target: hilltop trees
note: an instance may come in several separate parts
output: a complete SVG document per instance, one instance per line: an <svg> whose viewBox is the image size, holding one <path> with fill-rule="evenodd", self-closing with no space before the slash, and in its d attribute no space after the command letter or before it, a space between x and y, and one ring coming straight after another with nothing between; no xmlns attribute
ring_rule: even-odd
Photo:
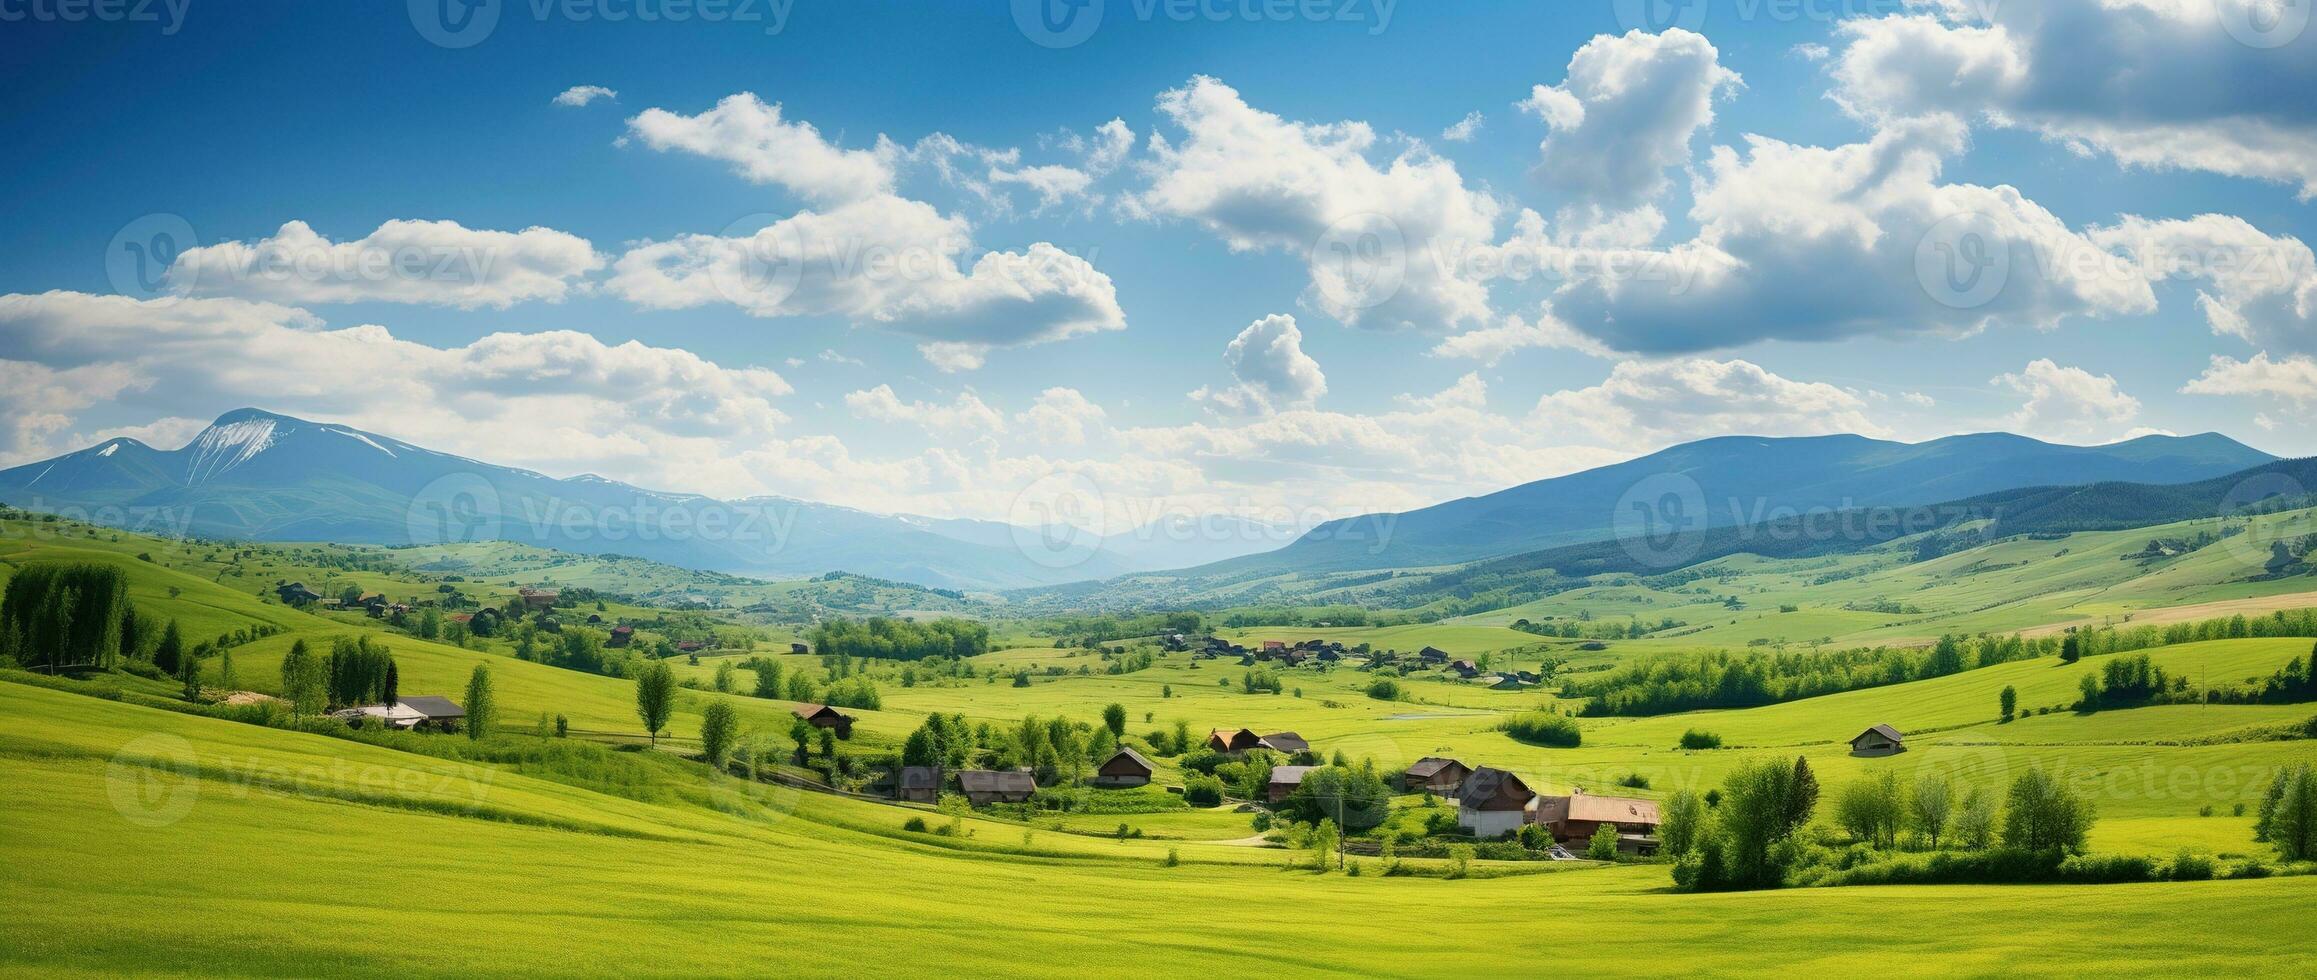
<svg viewBox="0 0 2317 980"><path fill-rule="evenodd" d="M2289 770L2280 770L2263 796L2254 839L2274 845L2283 861L2300 861L2317 859L2317 771L2304 764Z"/></svg>
<svg viewBox="0 0 2317 980"><path fill-rule="evenodd" d="M831 620L814 627L810 635L811 645L824 657L863 657L904 660L917 660L933 657L962 659L988 652L989 634L986 624L948 616L925 623L889 617L872 617L866 620Z"/></svg>
<svg viewBox="0 0 2317 980"><path fill-rule="evenodd" d="M304 640L300 639L293 642L281 665L281 684L282 696L291 706L293 718L320 713L326 708L328 695L328 669L326 664L312 654Z"/></svg>
<svg viewBox="0 0 2317 980"><path fill-rule="evenodd" d="M373 703L390 703L396 682L394 661L387 648L366 635L355 637L342 636L335 639L326 666L328 701L332 706L349 706Z"/></svg>
<svg viewBox="0 0 2317 980"><path fill-rule="evenodd" d="M656 745L658 732L666 728L674 706L675 681L672 670L666 663L656 661L642 668L636 679L636 700L638 716L645 725L652 741Z"/></svg>
<svg viewBox="0 0 2317 980"><path fill-rule="evenodd" d="M126 573L118 567L92 562L33 562L16 570L0 593L0 656L7 656L29 668L38 667L53 672L63 667L82 666L111 669L121 652L124 619L128 616Z"/></svg>

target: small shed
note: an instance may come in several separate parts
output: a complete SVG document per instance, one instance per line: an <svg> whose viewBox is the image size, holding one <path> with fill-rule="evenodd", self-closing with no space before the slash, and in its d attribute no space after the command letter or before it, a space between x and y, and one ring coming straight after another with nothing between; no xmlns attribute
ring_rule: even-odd
<svg viewBox="0 0 2317 980"><path fill-rule="evenodd" d="M1862 732L1851 740L1851 753L1856 756L1868 757L1887 756L1904 751L1902 733L1887 724L1877 724Z"/></svg>
<svg viewBox="0 0 2317 980"><path fill-rule="evenodd" d="M792 710L796 716L803 719L816 728L834 729L840 738L850 738L852 725L855 719L851 716L843 714L831 706L818 704L798 704Z"/></svg>
<svg viewBox="0 0 2317 980"><path fill-rule="evenodd" d="M1121 746L1116 753L1098 767L1094 779L1094 784L1099 787L1131 787L1147 785L1155 772L1155 765L1147 758L1133 748Z"/></svg>
<svg viewBox="0 0 2317 980"><path fill-rule="evenodd" d="M463 723L466 713L459 705L444 697L422 695L398 698L397 706L419 713L424 718L413 723L412 727L445 731L456 731Z"/></svg>
<svg viewBox="0 0 2317 980"><path fill-rule="evenodd" d="M1409 792L1428 791L1440 796L1456 797L1472 769L1458 760L1438 757L1426 757L1410 767L1404 776L1404 787Z"/></svg>
<svg viewBox="0 0 2317 980"><path fill-rule="evenodd" d="M997 803L1019 803L1028 801L1037 788L1032 773L1026 770L991 771L985 770L963 770L958 773L960 789L973 805L982 806Z"/></svg>
<svg viewBox="0 0 2317 980"><path fill-rule="evenodd" d="M1306 766L1275 766L1272 770L1267 786L1267 799L1274 804L1282 802L1299 787L1308 773L1318 767Z"/></svg>
<svg viewBox="0 0 2317 980"><path fill-rule="evenodd" d="M942 779L940 767L931 766L904 766L896 773L894 779L894 799L902 802L933 803L937 802Z"/></svg>

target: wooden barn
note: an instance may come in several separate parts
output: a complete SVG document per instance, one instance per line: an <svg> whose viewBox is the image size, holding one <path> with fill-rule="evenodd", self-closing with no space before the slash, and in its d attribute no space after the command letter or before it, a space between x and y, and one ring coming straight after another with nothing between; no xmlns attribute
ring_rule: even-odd
<svg viewBox="0 0 2317 980"><path fill-rule="evenodd" d="M854 718L826 705L814 704L798 704L792 710L796 716L802 718L816 728L834 729L839 737L849 739Z"/></svg>
<svg viewBox="0 0 2317 980"><path fill-rule="evenodd" d="M1904 750L1902 733L1887 724L1877 724L1862 732L1851 740L1851 753L1856 756L1869 757L1888 756Z"/></svg>
<svg viewBox="0 0 2317 980"><path fill-rule="evenodd" d="M1410 792L1428 791L1438 796L1453 798L1457 796L1471 769L1458 760L1438 757L1426 757L1410 767L1404 776L1404 788Z"/></svg>
<svg viewBox="0 0 2317 980"><path fill-rule="evenodd" d="M1093 782L1097 787L1131 787L1147 785L1155 774L1155 766L1149 759L1130 747L1120 747L1117 752L1097 768Z"/></svg>
<svg viewBox="0 0 2317 980"><path fill-rule="evenodd" d="M1033 774L1025 770L991 771L985 770L963 770L958 773L960 789L973 805L982 806L997 803L1019 803L1028 801L1037 789Z"/></svg>

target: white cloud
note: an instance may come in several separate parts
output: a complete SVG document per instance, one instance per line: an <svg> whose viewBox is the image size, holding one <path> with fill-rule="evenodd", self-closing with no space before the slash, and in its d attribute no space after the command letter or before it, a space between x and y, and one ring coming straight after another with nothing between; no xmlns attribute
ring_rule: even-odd
<svg viewBox="0 0 2317 980"><path fill-rule="evenodd" d="M1486 123L1483 114L1476 110L1467 113L1462 119L1443 130L1439 137L1445 142L1468 142L1474 138Z"/></svg>
<svg viewBox="0 0 2317 980"><path fill-rule="evenodd" d="M972 392L961 392L947 405L920 401L902 402L889 385L880 384L874 388L850 392L845 397L846 406L858 417L871 420L912 424L935 436L955 436L1002 432L1006 426L1003 414L992 408Z"/></svg>
<svg viewBox="0 0 2317 980"><path fill-rule="evenodd" d="M2259 347L2300 352L2317 351L2317 257L2299 238L2266 235L2236 216L2208 214L2184 220L2153 220L2128 216L2115 225L2091 231L2092 242L2115 254L2130 257L2138 273L2153 281L2176 280L2199 283L2199 305L2214 333L2235 337Z"/></svg>
<svg viewBox="0 0 2317 980"><path fill-rule="evenodd" d="M2112 376L2094 375L2080 368L2060 366L2048 358L2032 361L2020 373L2000 375L1992 382L2026 397L2020 408L2005 419L2005 426L2012 431L2052 441L2091 444L2107 443L2147 433L2130 427L2142 408L2139 400L2123 392Z"/></svg>
<svg viewBox="0 0 2317 980"><path fill-rule="evenodd" d="M730 303L757 317L834 315L916 336L925 357L944 371L977 368L994 348L1050 342L1126 326L1113 283L1089 263L1047 242L1034 243L1023 250L974 253L970 221L893 193L892 143L881 139L879 153L844 150L825 142L809 124L782 120L779 108L740 94L699 116L687 117L652 108L630 122L657 147L681 149L732 161L750 179L780 184L827 206L782 217L747 236L691 235L635 246L617 260L607 285L612 293L645 308L672 309Z"/></svg>
<svg viewBox="0 0 2317 980"><path fill-rule="evenodd" d="M2108 154L2124 165L2198 170L2296 185L2304 200L2317 195L2317 118L2304 94L2317 90L2317 31L2306 31L2308 9L2272 0L2041 0L2035 3L1938 2L1933 13L1847 20L1839 29L1846 42L1832 69L1839 101L1860 115L1879 117L1947 111L2035 132L2082 151Z"/></svg>
<svg viewBox="0 0 2317 980"><path fill-rule="evenodd" d="M1499 324L1448 336L1436 344L1429 353L1436 357L1473 359L1493 365L1512 352L1528 348L1566 349L1604 357L1609 352L1596 341L1559 320L1547 309L1530 318L1510 314Z"/></svg>
<svg viewBox="0 0 2317 980"><path fill-rule="evenodd" d="M1627 361L1616 364L1601 385L1551 393L1541 397L1529 421L1566 439L1579 434L1604 444L1638 449L1693 439L1709 433L1783 436L1845 433L1884 436L1889 433L1868 416L1866 403L1858 395L1827 383L1792 381L1745 360L1688 358L1659 361Z"/></svg>
<svg viewBox="0 0 2317 980"><path fill-rule="evenodd" d="M891 194L897 179L893 163L900 150L889 141L880 140L875 150L845 150L825 140L811 123L787 121L781 105L764 103L752 93L739 93L722 99L712 110L689 116L654 107L628 120L630 133L656 151L679 150L731 164L737 174L754 183L775 184L817 204L831 205Z"/></svg>
<svg viewBox="0 0 2317 980"><path fill-rule="evenodd" d="M2277 358L2264 351L2244 360L2214 354L2204 372L2180 389L2185 394L2244 398L2277 406L2275 411L2256 414L2255 423L2265 430L2274 430L2287 423L2305 427L2313 418L2312 403L2317 401L2317 360L2304 353Z"/></svg>
<svg viewBox="0 0 2317 980"><path fill-rule="evenodd" d="M189 295L228 296L291 304L384 302L501 309L530 300L557 302L586 288L585 277L603 267L604 261L584 238L537 226L517 232L469 229L453 221L390 220L362 239L332 243L301 220L283 223L275 235L253 242L231 241L185 249L168 269L167 280L171 290Z"/></svg>
<svg viewBox="0 0 2317 980"><path fill-rule="evenodd" d="M1695 239L1671 247L1575 249L1543 244L1540 264L1577 270L1552 302L1559 318L1620 350L1661 353L1701 351L1766 339L1831 340L1860 334L1971 333L1997 323L2050 327L2066 317L2149 312L2156 304L2146 277L2116 270L2105 250L2011 187L1941 183L1944 160L1964 148L1964 127L1950 117L1895 121L1866 142L1822 149L1749 136L1747 153L1717 146L1696 179L1691 216L1700 226Z"/></svg>
<svg viewBox="0 0 2317 980"><path fill-rule="evenodd" d="M0 362L13 379L66 381L83 395L36 394L49 411L80 427L84 408L129 406L159 416L196 418L247 405L340 421L491 461L627 474L651 486L683 446L767 438L787 419L772 403L791 389L779 375L764 368L723 366L681 349L605 343L578 332L494 333L458 347L440 347L398 338L376 324L330 329L309 313L277 305L216 297L154 301L68 292L0 295ZM38 453L42 447L19 438L17 451Z"/></svg>
<svg viewBox="0 0 2317 980"><path fill-rule="evenodd" d="M1181 131L1179 143L1154 134L1150 185L1133 203L1145 214L1190 219L1222 238L1233 251L1279 250L1303 259L1312 280L1304 301L1351 326L1442 329L1489 319L1487 285L1452 261L1459 251L1491 242L1498 204L1486 194L1467 188L1453 164L1412 145L1380 167L1368 159L1377 137L1365 123L1301 124L1252 107L1233 89L1214 78L1200 77L1159 97L1159 113Z"/></svg>
<svg viewBox="0 0 2317 980"><path fill-rule="evenodd" d="M1047 444L1076 446L1086 442L1090 434L1102 430L1107 424L1107 412L1075 389L1066 387L1051 387L1042 392L1030 408L1015 416L1016 421L1024 424L1037 439Z"/></svg>
<svg viewBox="0 0 2317 980"><path fill-rule="evenodd" d="M1598 35L1578 50L1568 64L1566 80L1558 86L1537 85L1520 107L1547 122L1552 131L1542 144L1536 176L1575 203L1622 211L1654 199L1668 187L1665 171L1689 162L1691 136L1712 122L1714 97L1743 84L1738 74L1719 65L1717 49L1701 35L1677 28L1658 35L1635 30L1622 36Z"/></svg>
<svg viewBox="0 0 2317 980"><path fill-rule="evenodd" d="M1226 345L1224 358L1237 383L1222 389L1202 388L1191 393L1192 398L1231 414L1268 414L1284 408L1309 406L1325 393L1328 387L1319 364L1302 350L1302 334L1292 316L1274 314L1253 322Z"/></svg>
<svg viewBox="0 0 2317 980"><path fill-rule="evenodd" d="M578 85L565 90L554 97L553 104L565 107L584 107L599 99L617 101L618 93L613 89L596 85Z"/></svg>

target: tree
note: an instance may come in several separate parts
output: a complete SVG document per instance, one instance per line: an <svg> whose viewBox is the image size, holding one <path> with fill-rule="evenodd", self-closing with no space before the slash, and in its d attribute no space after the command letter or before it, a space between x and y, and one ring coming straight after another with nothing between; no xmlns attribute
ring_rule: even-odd
<svg viewBox="0 0 2317 980"><path fill-rule="evenodd" d="M1953 819L1954 809L1953 787L1942 774L1925 773L1916 782L1908 802L1909 825L1926 839L1931 849L1937 850Z"/></svg>
<svg viewBox="0 0 2317 980"><path fill-rule="evenodd" d="M2091 803L2079 797L2042 769L2029 769L2015 780L2009 791L2002 840L2005 847L2017 850L2082 853L2095 813Z"/></svg>
<svg viewBox="0 0 2317 980"><path fill-rule="evenodd" d="M8 636L8 652L27 666L44 666L52 673L59 667L82 665L111 669L121 650L123 618L128 614L126 571L116 566L91 562L31 562L15 569L0 593L0 635Z"/></svg>
<svg viewBox="0 0 2317 980"><path fill-rule="evenodd" d="M1661 823L1657 831L1661 846L1668 856L1678 858L1689 853L1707 831L1705 823L1707 816L1706 809L1700 797L1694 792L1685 789L1677 791L1665 800L1661 809Z"/></svg>
<svg viewBox="0 0 2317 980"><path fill-rule="evenodd" d="M756 663L754 696L761 699L776 700L781 699L782 689L782 669L778 663L767 658L761 658Z"/></svg>
<svg viewBox="0 0 2317 980"><path fill-rule="evenodd" d="M281 683L283 698L290 703L293 717L301 717L321 712L326 705L327 691L326 666L310 652L305 641L301 639L294 641L281 664Z"/></svg>
<svg viewBox="0 0 2317 980"><path fill-rule="evenodd" d="M720 699L708 705L703 711L701 738L705 754L710 766L722 770L738 733L737 715L731 705Z"/></svg>
<svg viewBox="0 0 2317 980"><path fill-rule="evenodd" d="M2262 802L2256 827L2256 839L2274 845L2283 861L2300 861L2317 859L2317 771L2305 764L2288 771L2281 770L2274 779Z"/></svg>
<svg viewBox="0 0 2317 980"><path fill-rule="evenodd" d="M1800 759L1793 766L1765 759L1741 764L1727 778L1719 811L1727 847L1726 860L1717 863L1732 885L1752 887L1776 885L1784 870L1772 860L1773 848L1807 822L1816 802L1815 777L1806 798L1797 788L1797 773L1808 773Z"/></svg>
<svg viewBox="0 0 2317 980"><path fill-rule="evenodd" d="M1125 735L1128 718L1126 710L1121 704L1111 703L1105 707L1103 713L1104 723L1114 737L1121 737Z"/></svg>
<svg viewBox="0 0 2317 980"><path fill-rule="evenodd" d="M1301 821L1316 823L1326 819L1347 832L1362 832L1380 825L1390 814L1390 791L1380 778L1370 770L1331 765L1311 770L1286 802L1286 810Z"/></svg>
<svg viewBox="0 0 2317 980"><path fill-rule="evenodd" d="M1339 848L1341 840L1341 834L1333 820L1322 819L1309 837L1309 842L1314 868L1324 872L1332 856L1340 862L1341 858Z"/></svg>
<svg viewBox="0 0 2317 980"><path fill-rule="evenodd" d="M2000 719L2002 723L2010 723L2016 715L2017 703L2017 693L2015 688L2007 685L1999 695Z"/></svg>
<svg viewBox="0 0 2317 980"><path fill-rule="evenodd" d="M221 651L220 662L220 686L226 690L230 691L236 688L236 681L234 659L231 647Z"/></svg>
<svg viewBox="0 0 2317 980"><path fill-rule="evenodd" d="M2063 664L2073 664L2079 661L2082 655L2082 642L2079 636L2071 631L2064 638L2061 645L2060 658Z"/></svg>
<svg viewBox="0 0 2317 980"><path fill-rule="evenodd" d="M802 765L809 760L809 746L815 732L814 726L801 717L796 717L791 722L789 734L796 746L795 754L798 764Z"/></svg>
<svg viewBox="0 0 2317 980"><path fill-rule="evenodd" d="M833 759L835 755L835 734L831 729L821 728L818 731L819 748L823 759Z"/></svg>
<svg viewBox="0 0 2317 980"><path fill-rule="evenodd" d="M654 745L659 731L665 728L674 707L675 681L672 670L666 663L656 661L644 667L636 678L636 701L638 715L645 725Z"/></svg>
<svg viewBox="0 0 2317 980"><path fill-rule="evenodd" d="M164 627L161 639L154 652L153 661L155 667L174 675L181 669L185 646L178 622L172 619Z"/></svg>
<svg viewBox="0 0 2317 980"><path fill-rule="evenodd" d="M713 686L716 691L722 693L730 693L733 688L733 680L734 668L731 660L727 659L719 662L714 674Z"/></svg>
<svg viewBox="0 0 2317 980"><path fill-rule="evenodd" d="M1885 851L1894 847L1903 812L1896 772L1886 770L1877 776L1855 781L1846 785L1835 807L1835 819L1855 840Z"/></svg>
<svg viewBox="0 0 2317 980"><path fill-rule="evenodd" d="M1603 824L1598 826L1588 843L1587 858L1598 861L1613 862L1617 859L1619 852L1619 836L1616 826L1609 824Z"/></svg>
<svg viewBox="0 0 2317 980"><path fill-rule="evenodd" d="M488 663L478 663L471 674L466 693L466 705L465 730L470 739L478 740L488 737L495 725L497 710L490 671Z"/></svg>
<svg viewBox="0 0 2317 980"><path fill-rule="evenodd" d="M195 657L186 657L183 664L181 679L183 686L182 695L185 700L194 701L199 699L201 692L199 659Z"/></svg>
<svg viewBox="0 0 2317 980"><path fill-rule="evenodd" d="M1805 757L1797 756L1794 764L1790 789L1785 803L1783 835L1789 835L1809 823L1820 796L1820 786Z"/></svg>
<svg viewBox="0 0 2317 980"><path fill-rule="evenodd" d="M1994 795L1983 786L1973 785L1965 794L1960 805L1956 810L1950 828L1950 836L1955 843L1967 850L1983 850L1991 844L1995 835L1996 809Z"/></svg>
<svg viewBox="0 0 2317 980"><path fill-rule="evenodd" d="M2075 710L2088 713L2098 711L2101 705L2102 691L2098 678L2091 674L2085 674L2079 682L2080 698Z"/></svg>

